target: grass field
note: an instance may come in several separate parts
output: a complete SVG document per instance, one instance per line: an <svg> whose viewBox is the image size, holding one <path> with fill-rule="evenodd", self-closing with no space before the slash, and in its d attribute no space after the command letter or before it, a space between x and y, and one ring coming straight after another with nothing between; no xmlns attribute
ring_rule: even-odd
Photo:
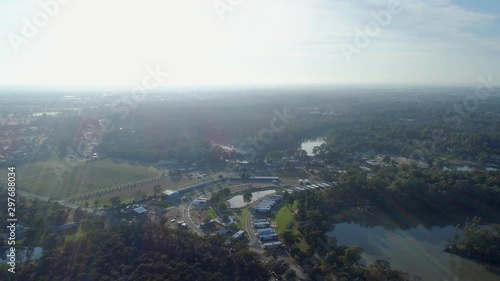
<svg viewBox="0 0 500 281"><path fill-rule="evenodd" d="M275 217L275 223L277 226L276 234L280 235L287 230L289 223L294 221L294 217L293 213L297 210L298 205L298 201L295 201L293 205L289 207L285 205L281 207L281 208L277 213ZM298 230L297 224L295 224L291 230L295 235L297 237L301 238L300 241L296 244L299 249L304 252L307 250L308 246L304 239L302 239L302 236Z"/></svg>
<svg viewBox="0 0 500 281"><path fill-rule="evenodd" d="M213 219L217 218L217 214L216 214L215 210L211 209L208 209L207 214L207 215L209 219Z"/></svg>
<svg viewBox="0 0 500 281"><path fill-rule="evenodd" d="M47 196L53 199L61 199L66 198L80 194L91 192L130 182L157 176L161 173L156 168L137 165L131 165L127 163L116 163L110 160L104 160L89 162L88 163L82 162L72 166L68 165L62 160L47 161L37 162L17 167L16 170L16 182L19 189L31 192L40 195ZM7 173L0 173L0 182L5 184Z"/></svg>
<svg viewBox="0 0 500 281"><path fill-rule="evenodd" d="M247 230L247 217L249 213L250 212L248 208L241 208L239 209L235 209L232 211L232 215L233 215L237 218L237 222L236 225L241 229Z"/></svg>
<svg viewBox="0 0 500 281"><path fill-rule="evenodd" d="M298 203L296 200L293 205L289 208L288 206L284 205L283 205L277 213L275 217L275 223L277 226L277 234L280 235L287 229L288 224L294 220L294 216L293 213L297 208Z"/></svg>

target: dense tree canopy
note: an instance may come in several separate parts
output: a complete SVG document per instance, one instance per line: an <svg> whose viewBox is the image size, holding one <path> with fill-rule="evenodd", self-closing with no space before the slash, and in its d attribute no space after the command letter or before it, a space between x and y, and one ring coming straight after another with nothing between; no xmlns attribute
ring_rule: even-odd
<svg viewBox="0 0 500 281"><path fill-rule="evenodd" d="M257 255L248 251L245 243L236 243L225 245L223 239L218 237L202 238L183 230L173 231L159 225L146 223L134 223L129 225L123 225L118 228L109 230L97 229L92 229L80 239L75 241L67 241L60 250L49 252L39 260L27 266L23 266L13 279L25 281L32 280L41 281L66 280L70 281L83 280L166 280L178 281L191 280L209 281L260 280L268 280L268 271L263 265Z"/></svg>

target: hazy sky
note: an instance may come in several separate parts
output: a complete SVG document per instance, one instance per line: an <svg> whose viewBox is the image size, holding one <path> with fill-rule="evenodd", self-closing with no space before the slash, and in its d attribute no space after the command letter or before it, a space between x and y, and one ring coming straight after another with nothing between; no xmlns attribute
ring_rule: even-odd
<svg viewBox="0 0 500 281"><path fill-rule="evenodd" d="M341 84L376 83L445 84L476 83L478 76L491 74L500 81L500 1L496 0L400 0L140 0L58 0L67 4L49 7L48 21L44 24L44 10L39 3L59 3L55 0L23 1L0 1L0 85L110 86L115 85L130 87L140 84L148 66L160 65L162 71L169 71L170 77L162 82L166 85L321 83ZM27 21L42 26L35 32L27 32ZM368 29L370 43L362 40L359 31ZM386 15L374 22L374 14Z"/></svg>

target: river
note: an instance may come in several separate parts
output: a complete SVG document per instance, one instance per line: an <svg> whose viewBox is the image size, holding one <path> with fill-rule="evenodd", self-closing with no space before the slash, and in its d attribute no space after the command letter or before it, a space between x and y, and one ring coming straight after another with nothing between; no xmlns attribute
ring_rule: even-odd
<svg viewBox="0 0 500 281"><path fill-rule="evenodd" d="M387 230L380 226L369 228L353 223L342 223L336 225L333 231L328 233L334 235L340 245L353 246L361 246L364 250L362 257L362 263L369 264L379 258L384 258L390 262L393 269L397 269L420 277L424 280L449 281L500 281L500 276L490 271L491 267L483 265L443 251L447 242L452 236L455 230L453 226L425 228L421 225L407 230Z"/></svg>

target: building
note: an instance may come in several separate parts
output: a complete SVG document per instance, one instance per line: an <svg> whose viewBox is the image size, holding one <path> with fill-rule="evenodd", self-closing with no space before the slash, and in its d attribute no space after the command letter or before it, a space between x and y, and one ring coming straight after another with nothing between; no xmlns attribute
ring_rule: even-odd
<svg viewBox="0 0 500 281"><path fill-rule="evenodd" d="M273 229L271 228L264 228L266 229L261 229L257 230L257 236L259 237L261 236L270 234L275 233Z"/></svg>
<svg viewBox="0 0 500 281"><path fill-rule="evenodd" d="M268 228L270 227L270 223L267 221L265 222L254 222L253 224L255 228L259 229Z"/></svg>
<svg viewBox="0 0 500 281"><path fill-rule="evenodd" d="M275 232L259 236L259 239L262 241L276 240L278 237L278 236Z"/></svg>
<svg viewBox="0 0 500 281"><path fill-rule="evenodd" d="M261 212L266 212L270 211L273 206L279 201L281 200L282 196L280 195L273 195L268 198L262 201L255 207L256 211Z"/></svg>
<svg viewBox="0 0 500 281"><path fill-rule="evenodd" d="M217 232L219 235L223 235L227 234L230 230L229 228L223 228L221 229Z"/></svg>
<svg viewBox="0 0 500 281"><path fill-rule="evenodd" d="M166 190L162 192L170 198L177 198L181 195L180 194L178 191L172 190Z"/></svg>
<svg viewBox="0 0 500 281"><path fill-rule="evenodd" d="M235 233L232 237L234 239L240 239L244 237L244 233L246 233L242 230L239 230L239 231Z"/></svg>
<svg viewBox="0 0 500 281"><path fill-rule="evenodd" d="M271 242L263 243L263 245L262 245L264 249L273 248L275 248L281 246L281 242L279 241L275 241L277 242Z"/></svg>
<svg viewBox="0 0 500 281"><path fill-rule="evenodd" d="M193 203L194 207L198 209L204 209L208 207L208 199L204 198L199 198L193 201Z"/></svg>
<svg viewBox="0 0 500 281"><path fill-rule="evenodd" d="M138 207L133 210L138 214L141 215L139 214L143 214L147 212L147 209L145 207L141 206Z"/></svg>
<svg viewBox="0 0 500 281"><path fill-rule="evenodd" d="M261 177L257 176L259 177L252 177L248 178L251 180L258 181L278 181L280 180L279 177L271 177L259 176Z"/></svg>
<svg viewBox="0 0 500 281"><path fill-rule="evenodd" d="M145 207L146 206L135 204L134 204L126 206L123 210L122 208L121 213L126 214L134 213L141 214L148 211L147 210Z"/></svg>

